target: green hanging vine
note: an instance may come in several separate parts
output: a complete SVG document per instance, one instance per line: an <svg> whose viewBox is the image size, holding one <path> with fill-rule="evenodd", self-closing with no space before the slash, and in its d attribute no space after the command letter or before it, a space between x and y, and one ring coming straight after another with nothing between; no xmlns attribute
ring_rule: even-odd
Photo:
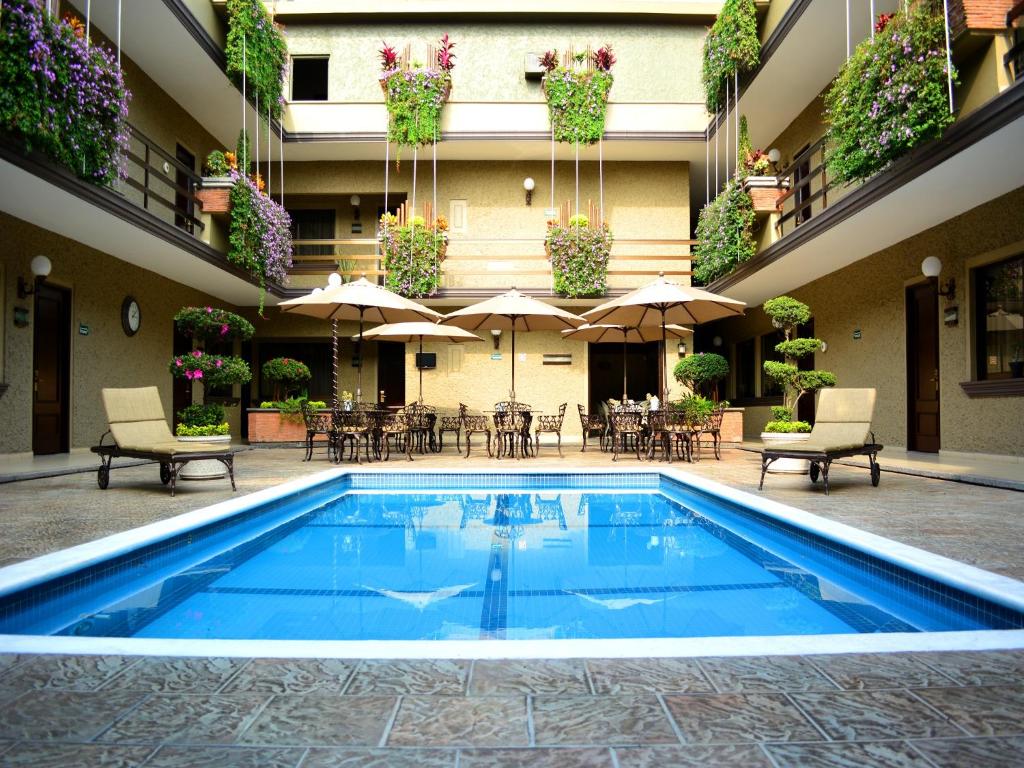
<svg viewBox="0 0 1024 768"><path fill-rule="evenodd" d="M610 71L616 60L610 45L606 45L592 54L567 52L563 64L559 66L559 53L555 50L546 52L540 61L546 72L543 81L543 89L548 104L549 116L555 140L559 142L591 145L599 141L604 132L609 94L614 79Z"/></svg>
<svg viewBox="0 0 1024 768"><path fill-rule="evenodd" d="M283 83L288 54L281 26L274 22L261 0L227 0L228 31L226 51L228 75L238 87L242 87L244 71L246 92L256 95L262 111L268 108L275 119L281 117L283 105Z"/></svg>
<svg viewBox="0 0 1024 768"><path fill-rule="evenodd" d="M750 259L757 252L752 231L755 216L751 197L743 188L741 179L731 179L721 193L701 210L696 233L697 245L694 250L693 269L693 279L701 285L707 285L730 272L738 265Z"/></svg>
<svg viewBox="0 0 1024 768"><path fill-rule="evenodd" d="M726 85L736 73L750 70L758 64L761 48L757 30L756 10L753 0L725 0L721 12L710 29L704 43L702 78L708 112L716 113L724 104Z"/></svg>
<svg viewBox="0 0 1024 768"><path fill-rule="evenodd" d="M431 66L422 67L398 56L394 48L386 44L379 52L382 71L379 78L389 116L388 141L396 143L399 149L404 146L414 148L435 143L441 135L441 118L443 106L449 97L452 85L451 74L455 59L453 52L454 45L445 34L441 39Z"/></svg>

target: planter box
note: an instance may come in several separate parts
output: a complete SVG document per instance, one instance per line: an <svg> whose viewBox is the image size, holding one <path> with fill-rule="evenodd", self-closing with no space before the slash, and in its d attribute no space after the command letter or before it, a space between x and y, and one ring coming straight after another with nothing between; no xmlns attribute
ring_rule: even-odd
<svg viewBox="0 0 1024 768"><path fill-rule="evenodd" d="M227 214L230 210L230 192L234 182L228 177L209 177L203 179L201 188L197 189L195 195L197 200L200 204L203 213L212 214Z"/></svg>
<svg viewBox="0 0 1024 768"><path fill-rule="evenodd" d="M801 459L781 458L774 461L767 471L771 473L788 474L807 474L809 470L809 461ZM810 438L810 433L769 433L763 432L759 435L767 450L777 444L786 443L806 442Z"/></svg>
<svg viewBox="0 0 1024 768"><path fill-rule="evenodd" d="M248 431L248 439L250 444L305 443L306 437L306 429L305 424L300 415L294 416L283 416L279 409L254 409L247 409ZM326 436L318 435L315 439L316 443L326 443ZM321 413L330 413L327 409Z"/></svg>
<svg viewBox="0 0 1024 768"><path fill-rule="evenodd" d="M750 194L755 212L764 212L773 213L781 211L778 198L785 193L789 186L788 180L780 180L774 176L749 176L744 181L744 189Z"/></svg>
<svg viewBox="0 0 1024 768"><path fill-rule="evenodd" d="M179 479L186 480L202 480L222 478L226 476L227 472L225 465L219 460L196 460L187 464L180 470ZM178 436L176 441L186 443L201 443L230 444L231 435L217 435L215 436L191 437Z"/></svg>
<svg viewBox="0 0 1024 768"><path fill-rule="evenodd" d="M743 441L743 421L744 409L731 407L725 409L722 422L720 435L723 445L739 446Z"/></svg>

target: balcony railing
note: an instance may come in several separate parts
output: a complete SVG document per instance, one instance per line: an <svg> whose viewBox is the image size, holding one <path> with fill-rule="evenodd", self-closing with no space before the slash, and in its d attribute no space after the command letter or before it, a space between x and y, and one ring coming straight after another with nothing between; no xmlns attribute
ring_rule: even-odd
<svg viewBox="0 0 1024 768"><path fill-rule="evenodd" d="M782 237L789 231L809 220L812 216L826 209L829 203L829 193L833 191L833 202L836 196L827 176L824 152L825 139L823 136L794 158L793 162L779 173L779 178L789 182L789 189L778 198L778 203L781 214L775 224L778 238Z"/></svg>
<svg viewBox="0 0 1024 768"><path fill-rule="evenodd" d="M123 182L115 187L126 199L160 219L176 225L193 234L197 234L203 230L203 222L196 216L197 210L195 194L201 179L197 173L163 149L133 126L129 126L130 134L130 146L127 154L128 176Z"/></svg>
<svg viewBox="0 0 1024 768"><path fill-rule="evenodd" d="M550 288L552 280L551 266L543 251L543 240L539 238L453 238L449 244L446 258L442 265L442 288L451 290L515 286L521 288ZM307 281L311 286L325 283L327 274L338 271L346 281L362 275L382 283L385 276L383 256L377 253L377 241L372 238L346 239L295 239L292 273L292 285ZM614 241L610 256L608 283L611 288L635 287L661 272L676 278L690 276L691 248L697 241L686 239L638 239L622 238Z"/></svg>

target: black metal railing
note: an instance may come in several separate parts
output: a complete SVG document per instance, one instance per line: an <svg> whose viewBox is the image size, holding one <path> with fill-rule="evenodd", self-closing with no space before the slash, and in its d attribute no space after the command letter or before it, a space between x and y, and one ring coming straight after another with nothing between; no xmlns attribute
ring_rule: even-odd
<svg viewBox="0 0 1024 768"><path fill-rule="evenodd" d="M200 176L133 126L129 126L130 136L130 146L127 154L128 177L118 186L125 198L142 208L194 234L204 228L203 222L196 216L196 193L201 181Z"/></svg>
<svg viewBox="0 0 1024 768"><path fill-rule="evenodd" d="M825 138L821 137L795 157L790 165L780 172L779 178L789 180L789 189L779 197L778 203L782 213L776 224L779 237L785 235L787 224L792 229L809 220L814 214L827 208L830 185L827 175L825 157Z"/></svg>

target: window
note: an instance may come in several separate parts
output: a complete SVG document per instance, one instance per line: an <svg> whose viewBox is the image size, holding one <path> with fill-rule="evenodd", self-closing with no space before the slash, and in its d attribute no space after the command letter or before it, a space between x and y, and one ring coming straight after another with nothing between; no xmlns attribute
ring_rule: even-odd
<svg viewBox="0 0 1024 768"><path fill-rule="evenodd" d="M288 212L291 219L291 233L294 240L333 240L335 236L335 209L293 209ZM294 256L307 256L330 255L334 253L334 244L320 245L299 244L294 247Z"/></svg>
<svg viewBox="0 0 1024 768"><path fill-rule="evenodd" d="M1019 256L979 268L974 273L975 305L975 339L977 354L977 378L981 380L1020 377L1022 364L1024 360L1024 256Z"/></svg>
<svg viewBox="0 0 1024 768"><path fill-rule="evenodd" d="M755 339L751 338L736 345L736 399L750 399L756 397L755 386L756 378Z"/></svg>
<svg viewBox="0 0 1024 768"><path fill-rule="evenodd" d="M304 57L292 59L292 101L326 101L328 97L328 57Z"/></svg>
<svg viewBox="0 0 1024 768"><path fill-rule="evenodd" d="M779 397L784 394L782 388L777 382L766 375L763 369L763 363L770 360L784 362L784 357L774 349L777 344L785 340L783 331L775 331L761 337L761 397Z"/></svg>

